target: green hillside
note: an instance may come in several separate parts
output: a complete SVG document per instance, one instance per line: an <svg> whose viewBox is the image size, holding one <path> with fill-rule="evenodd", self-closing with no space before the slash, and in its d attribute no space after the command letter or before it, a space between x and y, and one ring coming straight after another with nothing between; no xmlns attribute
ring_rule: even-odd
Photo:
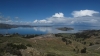
<svg viewBox="0 0 100 56"><path fill-rule="evenodd" d="M91 30L89 31L85 31L81 33L70 34L66 33L56 34L49 34L37 36L31 36L31 38L27 38L30 36L15 35L17 34L14 35L4 36L5 35L0 35L0 56L12 56L10 55L15 56L100 56L100 32L99 30L93 31L95 30Z"/></svg>

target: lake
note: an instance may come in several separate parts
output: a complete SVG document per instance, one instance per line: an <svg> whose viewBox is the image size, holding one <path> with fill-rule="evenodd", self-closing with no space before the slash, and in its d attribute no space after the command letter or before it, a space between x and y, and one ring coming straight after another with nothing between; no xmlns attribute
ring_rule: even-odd
<svg viewBox="0 0 100 56"><path fill-rule="evenodd" d="M0 34L5 34L10 33L11 34L15 33L24 34L22 35L27 34L42 34L55 33L74 33L78 32L82 30L93 30L91 29L99 30L100 28L100 26L53 26L51 27L37 27L27 28L29 27L25 28L19 27L19 28L5 29L0 29ZM56 28L60 28L58 27L69 27L74 28L74 30L64 31L56 29Z"/></svg>

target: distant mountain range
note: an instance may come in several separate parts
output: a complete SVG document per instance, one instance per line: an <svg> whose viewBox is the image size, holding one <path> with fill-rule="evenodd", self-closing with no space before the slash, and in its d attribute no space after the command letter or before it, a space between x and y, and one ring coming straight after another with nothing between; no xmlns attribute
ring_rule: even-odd
<svg viewBox="0 0 100 56"><path fill-rule="evenodd" d="M52 27L48 25L34 25L36 26L28 25L14 25L2 23L0 23L0 29L8 29L20 27Z"/></svg>
<svg viewBox="0 0 100 56"><path fill-rule="evenodd" d="M34 26L26 25L9 25L11 24L0 23L0 28L3 29L8 29L20 27L32 27Z"/></svg>

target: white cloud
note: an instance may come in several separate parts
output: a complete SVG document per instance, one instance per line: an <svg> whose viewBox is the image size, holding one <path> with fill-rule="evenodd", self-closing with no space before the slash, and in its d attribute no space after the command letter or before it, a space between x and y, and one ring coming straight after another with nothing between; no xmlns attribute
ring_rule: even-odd
<svg viewBox="0 0 100 56"><path fill-rule="evenodd" d="M82 10L78 11L73 11L72 14L74 17L78 17L89 16L93 16L93 14L98 13L99 13L99 12L92 10Z"/></svg>
<svg viewBox="0 0 100 56"><path fill-rule="evenodd" d="M33 23L44 23L42 24L47 23L47 24L54 23L62 23L63 21L63 23L67 20L64 18L64 14L62 13L54 13L56 14L52 15L53 16L46 19L38 20L34 20Z"/></svg>
<svg viewBox="0 0 100 56"><path fill-rule="evenodd" d="M1 15L0 16L0 20L3 21L7 21L11 19L10 16L6 17L5 17Z"/></svg>
<svg viewBox="0 0 100 56"><path fill-rule="evenodd" d="M29 25L49 25L56 24L54 25L59 24L72 25L78 24L78 25L83 24L87 25L85 24L95 25L99 25L100 23L100 16L96 16L94 15L99 15L99 12L92 10L81 10L79 11L73 11L72 13L73 17L64 17L64 14L62 13L56 13L50 17L45 19L37 20L32 21L34 22L20 21L9 21L10 20L10 17L8 17L0 16L0 22L11 24L17 24L26 25L24 24ZM20 17L15 17L16 19ZM6 19L9 19L8 22ZM85 17L84 18L84 16L85 16Z"/></svg>
<svg viewBox="0 0 100 56"><path fill-rule="evenodd" d="M12 20L2 21L0 19L0 23L12 24L14 22Z"/></svg>
<svg viewBox="0 0 100 56"><path fill-rule="evenodd" d="M42 20L34 20L33 23L44 23L42 24L47 23L52 23L52 21L49 21L44 19Z"/></svg>
<svg viewBox="0 0 100 56"><path fill-rule="evenodd" d="M64 17L64 14L62 13L54 13L56 14L51 17Z"/></svg>
<svg viewBox="0 0 100 56"><path fill-rule="evenodd" d="M97 17L92 14L95 14L96 16L96 12L99 16L99 12L92 10L82 10L78 11L75 11L72 13L74 17L64 17L64 14L62 13L56 13L52 16L48 18L40 20L35 20L34 23L43 24L47 23L50 24L48 23L56 24L60 24L71 25L75 24L73 25L78 24L78 25L82 24L86 24L84 25L88 24L93 25L99 24L100 20L100 17ZM87 17L84 17L85 16Z"/></svg>
<svg viewBox="0 0 100 56"><path fill-rule="evenodd" d="M34 20L33 23L38 23L38 20Z"/></svg>
<svg viewBox="0 0 100 56"><path fill-rule="evenodd" d="M41 23L46 23L47 21L43 19L43 20L38 21Z"/></svg>

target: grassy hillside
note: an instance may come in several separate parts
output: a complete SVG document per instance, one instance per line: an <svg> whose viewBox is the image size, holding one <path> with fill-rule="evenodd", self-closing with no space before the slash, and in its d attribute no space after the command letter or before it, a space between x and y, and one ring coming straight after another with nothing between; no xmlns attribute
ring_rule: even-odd
<svg viewBox="0 0 100 56"><path fill-rule="evenodd" d="M91 33L90 34L87 30L84 34L84 32L81 33L71 34L64 33L60 34L50 34L38 36L36 38L36 36L32 38L27 38L26 36L26 38L20 35L14 35L9 37L7 36L1 36L0 39L0 56L12 56L10 55L15 56L13 55L18 56L100 56L100 37L99 33L100 33L99 31L94 31Z"/></svg>

